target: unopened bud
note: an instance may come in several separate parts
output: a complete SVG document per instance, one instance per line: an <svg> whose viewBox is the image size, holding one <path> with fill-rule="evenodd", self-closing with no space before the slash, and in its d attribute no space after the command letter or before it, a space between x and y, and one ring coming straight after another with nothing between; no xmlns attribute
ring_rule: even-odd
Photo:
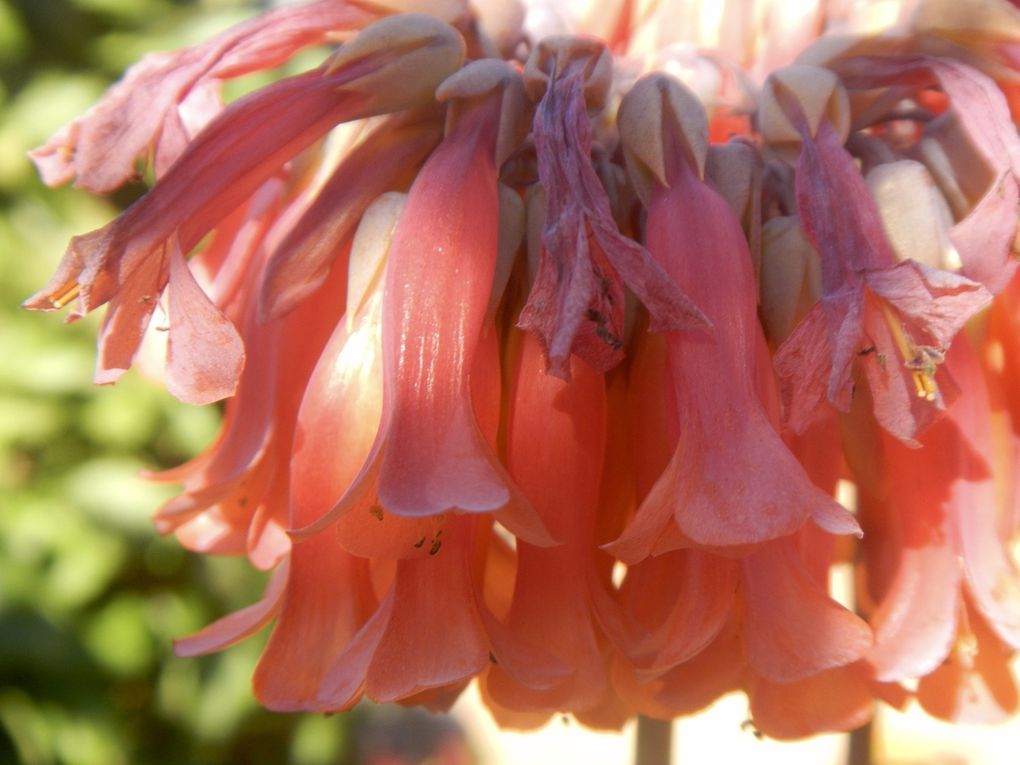
<svg viewBox="0 0 1020 765"><path fill-rule="evenodd" d="M741 223L748 241L757 285L760 281L761 237L761 219L760 210L764 168L762 158L754 146L744 140L732 140L725 145L709 146L705 168L706 177L728 203Z"/></svg>
<svg viewBox="0 0 1020 765"><path fill-rule="evenodd" d="M820 258L806 237L796 216L770 218L762 228L760 299L760 313L767 338L775 347L783 342L817 299L821 291Z"/></svg>
<svg viewBox="0 0 1020 765"><path fill-rule="evenodd" d="M925 165L938 185L957 219L963 219L982 198L988 190L997 180L997 173L988 163L983 153L976 148L957 116L951 111L942 115L927 125L918 147L918 157Z"/></svg>
<svg viewBox="0 0 1020 765"><path fill-rule="evenodd" d="M601 41L595 38L567 36L554 36L543 39L531 52L524 69L524 81L529 96L536 102L543 97L551 81L562 77L579 68L583 71L585 102L590 109L601 110L605 105L612 79L612 56Z"/></svg>
<svg viewBox="0 0 1020 765"><path fill-rule="evenodd" d="M876 202L888 238L898 258L902 260L913 259L935 268L953 270L961 266L960 257L949 238L948 233L953 224L952 213L934 180L922 163L910 159L876 166L865 178Z"/></svg>
<svg viewBox="0 0 1020 765"><path fill-rule="evenodd" d="M708 122L703 106L689 89L671 76L655 73L638 80L621 101L617 120L627 166L636 188L643 201L647 204L655 182L663 186L669 186L665 141L677 142L699 177L703 178L708 144Z"/></svg>
<svg viewBox="0 0 1020 765"><path fill-rule="evenodd" d="M524 140L529 132L532 112L530 103L525 93L521 75L511 64L497 59L483 59L469 64L444 81L436 91L436 98L441 102L451 101L447 121L447 131L459 116L464 103L476 99L497 97L501 99L499 123L494 157L497 167L501 166Z"/></svg>
<svg viewBox="0 0 1020 765"><path fill-rule="evenodd" d="M339 90L362 94L370 104L364 112L385 113L423 105L432 101L436 87L461 66L465 53L465 44L459 33L444 22L423 14L408 14L385 18L367 27L338 50L329 60L326 73L337 82Z"/></svg>
<svg viewBox="0 0 1020 765"><path fill-rule="evenodd" d="M488 317L493 316L498 308L510 277L519 250L525 234L525 206L518 193L510 187L499 183L499 228L497 257L490 302L487 312Z"/></svg>
<svg viewBox="0 0 1020 765"><path fill-rule="evenodd" d="M454 23L467 18L470 12L469 3L464 0L372 0L372 5L377 6L393 14L424 14L448 23Z"/></svg>
<svg viewBox="0 0 1020 765"><path fill-rule="evenodd" d="M819 67L804 65L793 65L778 70L770 75L764 86L759 107L759 125L762 136L771 149L790 162L795 161L800 149L801 130L804 126L814 136L822 119L826 119L834 128L841 141L845 141L849 133L850 111L847 94L834 73Z"/></svg>
<svg viewBox="0 0 1020 765"><path fill-rule="evenodd" d="M348 327L353 326L354 320L363 307L369 295L377 289L381 283L390 244L397 221L406 203L407 194L396 192L388 192L377 198L363 213L352 242L348 268L348 283L346 312Z"/></svg>

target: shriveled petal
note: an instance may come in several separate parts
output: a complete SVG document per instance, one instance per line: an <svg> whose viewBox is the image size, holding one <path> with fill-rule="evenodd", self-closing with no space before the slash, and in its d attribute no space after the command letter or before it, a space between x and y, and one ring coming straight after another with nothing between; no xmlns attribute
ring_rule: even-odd
<svg viewBox="0 0 1020 765"><path fill-rule="evenodd" d="M915 327L924 333L919 342L926 337L934 339L941 348L948 348L955 336L971 317L990 303L992 296L985 288L970 279L914 261L904 261L890 268L866 272L863 277L868 287L894 307L905 322L908 328Z"/></svg>
<svg viewBox="0 0 1020 765"><path fill-rule="evenodd" d="M621 282L627 285L649 309L652 331L691 328L708 324L703 314L677 287L643 247L620 234L612 215L609 199L591 161L591 130L584 95L584 71L578 68L550 83L535 115L534 131L540 176L546 200L543 261L535 287L521 316L519 326L539 333L546 347L552 373L565 376L568 354L584 350L582 357L599 371L612 367L619 359L622 323ZM593 338L578 348L574 340L582 335L582 331Z"/></svg>
<svg viewBox="0 0 1020 765"><path fill-rule="evenodd" d="M856 284L855 272L892 266L896 259L886 237L878 210L865 181L849 153L845 150L835 128L823 118L814 137L806 133L806 126L802 126L801 151L796 164L795 191L801 223L807 236L822 257L822 285L824 293L829 294ZM840 210L840 215L834 215L833 210Z"/></svg>
<svg viewBox="0 0 1020 765"><path fill-rule="evenodd" d="M165 121L175 119L177 107L193 90L212 80L226 79L277 66L303 48L317 44L330 32L364 26L376 16L342 0L320 0L311 3L287 5L238 25L197 46L168 53L150 53L127 72L88 113L68 124L31 155L47 185L58 185L77 177L77 185L98 193L109 192L134 175L136 159L144 157L165 128Z"/></svg>

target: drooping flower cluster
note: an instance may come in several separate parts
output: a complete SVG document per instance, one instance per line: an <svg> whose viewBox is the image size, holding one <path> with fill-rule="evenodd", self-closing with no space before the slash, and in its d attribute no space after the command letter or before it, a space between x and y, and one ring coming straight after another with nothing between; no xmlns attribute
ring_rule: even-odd
<svg viewBox="0 0 1020 765"><path fill-rule="evenodd" d="M45 181L109 192L151 162L153 188L105 228L74 238L53 280L25 305L46 311L74 303L72 319L107 304L95 380L111 383L162 339L167 389L194 405L227 399L221 436L204 454L157 479L183 483L183 492L157 512L157 526L197 552L240 555L272 574L263 600L177 643L182 656L217 650L273 624L253 685L269 709L339 711L367 698L446 709L474 678L499 722L526 728L564 711L595 727L615 727L635 713L664 718L695 712L731 690L745 690L754 724L771 737L790 738L865 724L877 699L901 707L913 698L943 720L999 720L1020 705L1009 663L1020 646L1020 577L1012 546L1020 529L1020 278L1016 273L1020 12L1007 2L905 2L895 33L811 39L819 26L848 29L861 22L836 9L789 17L779 3L725 4L710 52L696 3L608 4L590 19L572 5L495 3L318 1L282 7L193 48L144 58L93 108L33 154ZM340 42L322 65L223 105L218 93L223 80L281 64L302 48ZM833 599L828 576L836 564L854 565L858 584L852 609ZM756 37L755 18L784 36Z"/></svg>

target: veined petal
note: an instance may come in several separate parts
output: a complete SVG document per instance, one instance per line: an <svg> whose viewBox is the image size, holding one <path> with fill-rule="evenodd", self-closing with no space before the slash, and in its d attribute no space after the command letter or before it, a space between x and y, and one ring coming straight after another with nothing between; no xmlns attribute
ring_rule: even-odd
<svg viewBox="0 0 1020 765"><path fill-rule="evenodd" d="M713 332L669 335L668 346L680 424L680 437L670 463L638 513L637 524L647 512L660 519L668 505L678 532L699 546L720 547L754 544L793 533L809 518L817 514L828 524L835 518L848 515L829 497L814 487L769 420L761 401L776 394L760 373L767 350L755 310L757 299L750 255L739 223L726 201L696 174L696 161L678 127L684 114L674 114L672 122L663 118L657 139L662 143L663 172L669 185L655 184L650 196L647 238L649 249L677 284L695 298L713 325ZM667 95L681 86L661 76L639 81L621 106L621 112L637 107L650 97L677 104L681 98ZM624 131L625 146L634 137ZM851 518L846 531L856 530Z"/></svg>
<svg viewBox="0 0 1020 765"><path fill-rule="evenodd" d="M352 150L324 184L296 224L275 247L260 292L260 316L266 321L284 315L316 289L326 277L336 254L341 251L343 242L349 238L371 202L385 191L406 187L417 168L441 138L441 123L419 120L406 124L387 122Z"/></svg>

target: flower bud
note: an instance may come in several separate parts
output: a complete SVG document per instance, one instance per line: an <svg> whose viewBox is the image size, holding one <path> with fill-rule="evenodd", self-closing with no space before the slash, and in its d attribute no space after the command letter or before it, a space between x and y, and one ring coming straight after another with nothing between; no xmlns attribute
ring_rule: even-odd
<svg viewBox="0 0 1020 765"><path fill-rule="evenodd" d="M550 80L562 77L569 68L581 66L584 71L584 96L587 107L597 110L604 108L612 80L612 56L601 41L593 38L566 36L554 36L543 39L532 51L524 67L524 81L529 96L535 101L539 101L545 93Z"/></svg>
<svg viewBox="0 0 1020 765"><path fill-rule="evenodd" d="M426 104L432 100L436 87L461 66L465 53L464 41L456 30L439 20L423 14L407 14L385 18L367 27L338 50L327 62L326 73L335 76L342 71L348 76L339 78L339 87L342 91L363 94L376 113L390 112Z"/></svg>
<svg viewBox="0 0 1020 765"><path fill-rule="evenodd" d="M763 89L759 111L759 127L765 142L777 153L789 162L795 161L799 151L801 136L798 115L790 112L791 107L800 110L811 134L815 135L820 121L825 117L832 125L843 143L849 134L850 112L847 94L834 73L818 67L803 65L793 65L776 71L768 78Z"/></svg>
<svg viewBox="0 0 1020 765"><path fill-rule="evenodd" d="M887 236L898 258L902 260L913 259L935 268L955 270L961 266L960 258L947 233L954 223L949 207L928 170L921 163L911 160L902 160L877 166L865 178L876 202Z"/></svg>
<svg viewBox="0 0 1020 765"><path fill-rule="evenodd" d="M502 91L494 160L498 169L528 135L531 118L531 107L526 96L521 77L517 70L508 63L494 59L483 59L469 64L452 75L441 84L436 92L436 98L441 102L451 101L447 118L447 132L459 116L463 107L463 102L490 96L493 91Z"/></svg>
<svg viewBox="0 0 1020 765"><path fill-rule="evenodd" d="M662 74L653 74L639 80L622 100L618 115L618 125L626 162L640 197L647 205L654 179L664 186L669 186L667 162L664 147L666 141L679 140L699 177L704 176L708 139L708 124L704 109L692 92L673 78ZM676 134L674 140L663 135L668 129Z"/></svg>

